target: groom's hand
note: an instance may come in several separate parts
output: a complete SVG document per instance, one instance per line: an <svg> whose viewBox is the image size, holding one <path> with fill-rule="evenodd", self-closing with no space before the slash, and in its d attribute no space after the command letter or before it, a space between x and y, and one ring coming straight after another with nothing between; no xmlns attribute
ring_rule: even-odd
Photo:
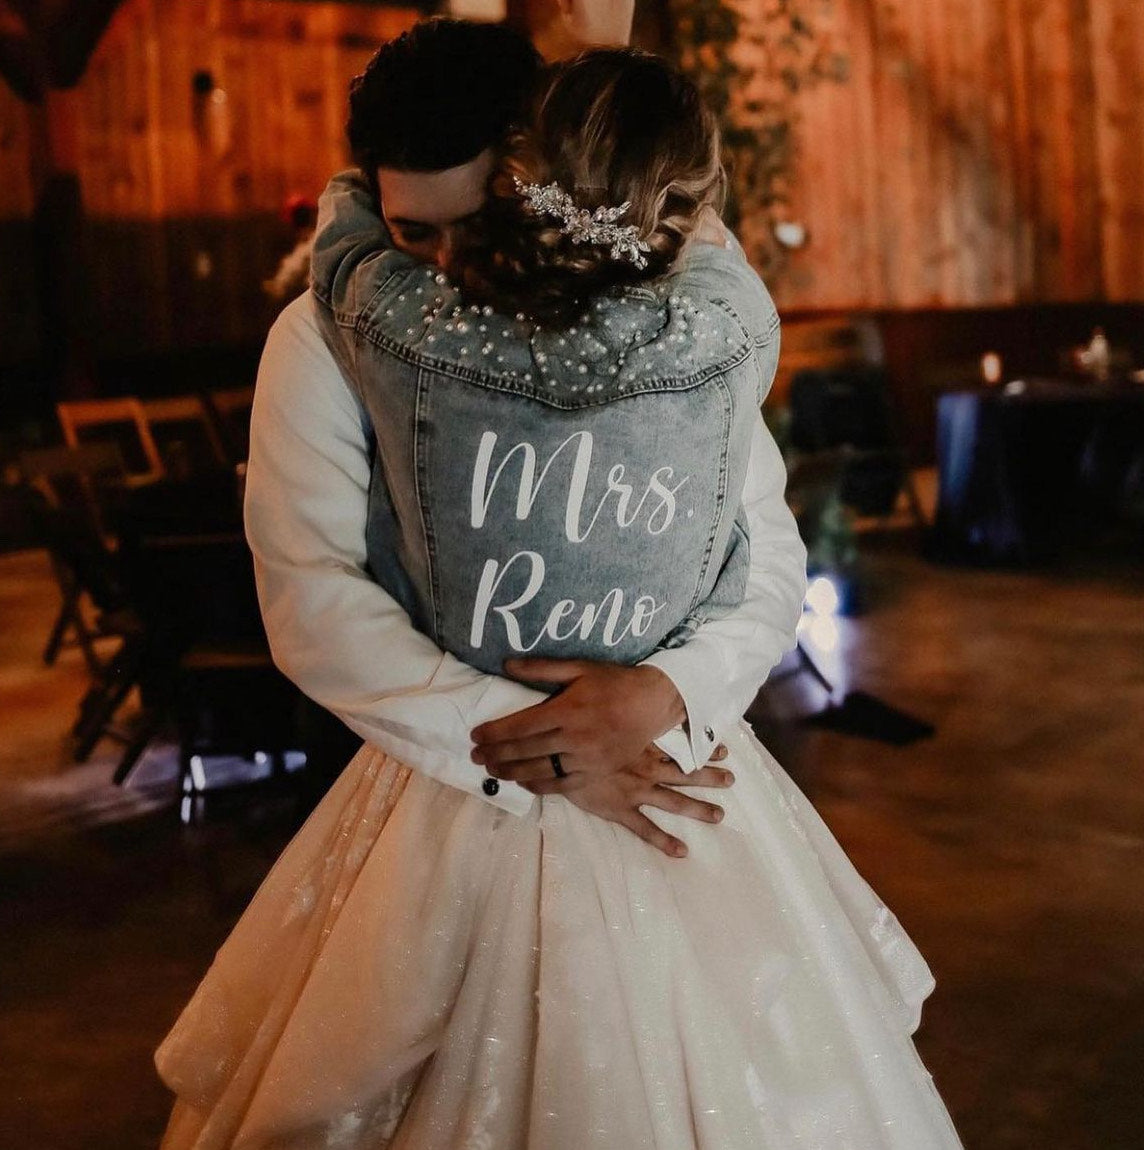
<svg viewBox="0 0 1144 1150"><path fill-rule="evenodd" d="M671 857L686 857L687 848L683 841L665 831L642 811L641 807L657 808L708 823L720 823L725 812L719 805L690 796L675 788L698 787L729 788L735 781L731 771L712 765L726 758L727 748L720 745L708 765L688 774L653 744L635 761L608 775L581 775L582 783L570 789L558 791L557 785L566 781L557 779L522 785L534 794L563 793L567 800L593 815L617 823Z"/></svg>
<svg viewBox="0 0 1144 1150"><path fill-rule="evenodd" d="M475 728L470 734L475 744L471 757L498 778L521 783L555 778L551 755L557 754L570 779L577 774L607 775L637 760L653 740L687 719L683 701L671 680L657 668L577 660L513 659L505 663L506 672L521 680L564 684L559 693L541 703Z"/></svg>

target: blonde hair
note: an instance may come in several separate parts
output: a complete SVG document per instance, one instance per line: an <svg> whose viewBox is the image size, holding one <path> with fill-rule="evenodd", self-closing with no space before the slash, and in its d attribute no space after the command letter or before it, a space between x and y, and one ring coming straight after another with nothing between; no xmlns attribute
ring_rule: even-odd
<svg viewBox="0 0 1144 1150"><path fill-rule="evenodd" d="M693 84L659 58L632 50L595 50L549 69L544 75L525 124L509 134L490 182L488 205L455 256L451 270L469 299L508 312L523 312L548 327L571 324L593 297L616 287L653 280L671 271L707 207L721 209L726 186L716 121ZM535 212L516 189L516 179L528 184L558 183L582 209L632 204L619 223L636 225L649 248L642 270L626 259L612 259L609 245L576 244L553 217Z"/></svg>

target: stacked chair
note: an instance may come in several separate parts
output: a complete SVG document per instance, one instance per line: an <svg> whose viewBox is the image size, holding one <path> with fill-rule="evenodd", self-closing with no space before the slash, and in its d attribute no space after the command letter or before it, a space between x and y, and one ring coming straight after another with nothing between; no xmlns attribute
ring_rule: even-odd
<svg viewBox="0 0 1144 1150"><path fill-rule="evenodd" d="M241 526L241 484L247 435L239 426L249 414L252 388L212 395L202 394L143 401L132 397L57 405L66 446L24 454L20 463L36 500L62 601L43 657L51 664L66 643L81 647L92 679L73 730L76 759L84 761L103 737L117 738L125 746L113 778L123 784L153 738L172 733L179 745L180 789L186 798L200 799L208 789L203 764L207 756L269 757L272 780L285 774L286 754L298 746L296 721L302 696L273 665L259 613L251 558ZM138 689L143 706L140 719L129 728L116 719L132 689ZM105 637L119 641L112 655L102 658L96 646Z"/></svg>
<svg viewBox="0 0 1144 1150"><path fill-rule="evenodd" d="M251 555L242 534L218 509L227 507L226 492L205 487L201 504L174 510L170 504L134 499L118 519L123 578L142 623L143 642L139 646L135 672L144 706L144 723L116 769L115 782L123 783L145 745L165 726L173 726L179 744L180 788L186 796L200 796L208 788L201 761L208 755L270 756L273 777L284 776L286 753L296 746L296 720L302 696L273 665L258 609Z"/></svg>
<svg viewBox="0 0 1144 1150"><path fill-rule="evenodd" d="M43 653L44 662L51 667L65 646L79 646L91 675L99 680L109 669L96 652L96 640L111 636L126 637L133 625L119 578L117 561L107 541L98 494L102 484L122 480L126 472L119 449L113 442L81 446L49 448L22 453L18 464L31 492L39 534L47 549L62 601Z"/></svg>

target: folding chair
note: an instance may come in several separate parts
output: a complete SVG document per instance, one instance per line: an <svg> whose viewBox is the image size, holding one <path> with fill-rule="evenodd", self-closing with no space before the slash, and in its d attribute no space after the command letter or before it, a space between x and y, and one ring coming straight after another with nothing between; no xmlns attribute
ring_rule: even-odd
<svg viewBox="0 0 1144 1150"><path fill-rule="evenodd" d="M44 663L53 666L63 646L79 645L90 672L98 678L107 670L94 649L94 640L123 633L119 614L124 606L122 590L118 583L115 557L106 542L106 526L99 491L101 484L122 478L126 471L117 445L111 442L26 451L19 458L20 473L41 498L40 529L61 594L61 605L43 653ZM95 614L95 625L89 624L88 614Z"/></svg>
<svg viewBox="0 0 1144 1150"><path fill-rule="evenodd" d="M191 473L227 466L228 458L215 422L205 400L200 395L180 395L176 396L141 400L141 405L148 428L159 452L166 474L183 479Z"/></svg>
<svg viewBox="0 0 1144 1150"><path fill-rule="evenodd" d="M73 448L81 447L83 439L112 440L120 444L124 460L131 474L158 477L164 475L164 466L141 403L135 396L122 398L60 402L55 406L66 443Z"/></svg>
<svg viewBox="0 0 1144 1150"><path fill-rule="evenodd" d="M167 723L174 724L179 743L180 787L184 796L198 796L208 789L195 760L204 754L238 754L248 758L259 752L270 755L273 778L285 774L285 753L298 745L295 716L301 698L296 688L274 667L259 612L250 553L241 532L180 535L144 535L123 541L125 570L147 634L139 681L150 716L138 739L129 745L113 779L122 785L150 736Z"/></svg>
<svg viewBox="0 0 1144 1150"><path fill-rule="evenodd" d="M118 487L106 510L108 525L118 540L117 560L130 613L124 627L124 643L84 701L74 732L77 760L85 761L101 738L110 737L126 744L117 775L124 777L169 716L167 703L155 700L155 667L162 665L163 649L155 637L155 612L148 613L152 580L160 575L139 569L137 539L155 536L190 536L220 532L234 534L241 519L236 503L235 480L228 470L215 469L188 482L157 480ZM116 715L132 688L138 686L144 709L136 725L127 728L116 721ZM182 586L176 579L171 586Z"/></svg>
<svg viewBox="0 0 1144 1150"><path fill-rule="evenodd" d="M249 426L254 397L254 386L215 390L204 393L204 398L215 419L215 424L226 447L230 463L236 464L247 460L249 453Z"/></svg>

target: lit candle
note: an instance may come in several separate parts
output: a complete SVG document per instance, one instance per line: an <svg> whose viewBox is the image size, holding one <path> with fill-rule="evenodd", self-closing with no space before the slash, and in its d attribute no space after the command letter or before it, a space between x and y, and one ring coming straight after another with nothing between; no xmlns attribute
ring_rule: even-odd
<svg viewBox="0 0 1144 1150"><path fill-rule="evenodd" d="M1002 373L1002 360L999 354L995 352L987 352L981 359L981 373L986 384L995 385L1000 381Z"/></svg>

